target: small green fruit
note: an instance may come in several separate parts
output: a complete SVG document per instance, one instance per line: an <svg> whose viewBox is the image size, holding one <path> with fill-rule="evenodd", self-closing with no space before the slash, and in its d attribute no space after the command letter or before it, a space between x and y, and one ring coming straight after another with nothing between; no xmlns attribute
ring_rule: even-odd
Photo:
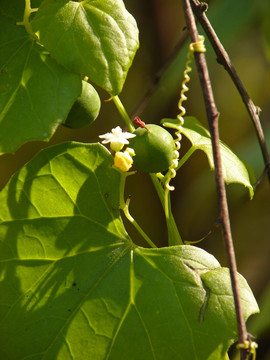
<svg viewBox="0 0 270 360"><path fill-rule="evenodd" d="M174 156L175 145L173 138L169 132L160 126L152 124L146 124L146 126L149 131L143 128L137 128L134 133L137 136L129 140L129 146L135 150L134 165L139 169L151 173L155 173L164 171L168 169L172 163Z"/></svg>
<svg viewBox="0 0 270 360"><path fill-rule="evenodd" d="M70 111L66 120L63 124L64 126L75 129L82 128L91 124L97 117L99 113L101 104L100 99L98 94L92 85L85 81L82 81L82 91L80 97L78 97Z"/></svg>

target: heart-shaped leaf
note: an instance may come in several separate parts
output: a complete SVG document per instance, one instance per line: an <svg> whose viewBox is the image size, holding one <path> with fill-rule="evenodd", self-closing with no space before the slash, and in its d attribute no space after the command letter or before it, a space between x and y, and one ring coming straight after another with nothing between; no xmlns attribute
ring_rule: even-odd
<svg viewBox="0 0 270 360"><path fill-rule="evenodd" d="M24 26L15 24L23 19L24 9L24 2L17 0L1 0L0 7L0 127L0 154L6 152L13 152L27 140L48 140L54 132L59 123L65 120L72 105L81 92L81 80L79 75L71 73L56 63L40 45L36 44L34 40L26 31Z"/></svg>
<svg viewBox="0 0 270 360"><path fill-rule="evenodd" d="M243 162L233 153L227 145L220 141L220 148L222 160L224 181L228 184L233 183L239 183L243 185L249 189L250 198L253 199L254 191L250 181L250 177L247 168ZM202 150L207 156L209 163L211 169L214 170L214 165L212 151L211 137L209 131L194 117L185 117L185 121L182 129L182 133L191 141L193 149ZM173 128L177 128L178 120L174 119L164 119L161 121L164 126L167 126Z"/></svg>
<svg viewBox="0 0 270 360"><path fill-rule="evenodd" d="M102 145L66 143L42 151L13 177L0 196L0 275L0 358L8 360L19 359L93 359L97 360L142 359L201 359L223 360L229 346L237 337L236 319L228 270L221 267L215 258L201 249L188 245L157 249L147 249L136 246L125 232L119 213L119 194L120 174L112 168L113 157ZM245 318L258 310L256 302L245 280L239 275L240 286Z"/></svg>
<svg viewBox="0 0 270 360"><path fill-rule="evenodd" d="M94 82L106 90L112 95L120 94L128 71L138 47L138 31L136 23L133 17L127 11L122 0L87 0L80 2L61 0L44 0L32 23L33 27L40 37L41 42L56 60L70 70L87 76Z"/></svg>

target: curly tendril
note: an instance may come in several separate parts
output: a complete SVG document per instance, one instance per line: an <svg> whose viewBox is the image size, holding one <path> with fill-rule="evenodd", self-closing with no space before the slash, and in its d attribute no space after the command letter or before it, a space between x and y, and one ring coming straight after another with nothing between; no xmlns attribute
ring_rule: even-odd
<svg viewBox="0 0 270 360"><path fill-rule="evenodd" d="M239 349L243 349L248 350L249 356L250 359L251 357L251 360L256 360L256 350L258 346L259 345L255 342L251 341L251 339L244 341L244 343L240 343L236 345L236 348Z"/></svg>
<svg viewBox="0 0 270 360"><path fill-rule="evenodd" d="M180 98L178 104L178 108L180 112L177 116L178 121L171 124L171 125L167 122L163 126L176 129L175 133L176 139L174 140L175 144L174 157L171 165L168 170L169 175L164 183L164 187L170 191L174 191L174 187L169 184L171 180L176 176L176 169L178 165L179 152L181 145L180 143L182 138L182 127L184 123L184 116L186 113L185 107L183 106L183 102L187 100L187 96L185 94L189 89L187 84L190 80L189 74L192 69L190 66L194 56L194 52L207 52L204 43L204 37L199 35L199 41L189 44L189 50L187 54L187 60L185 65L185 69L183 75L184 78L182 82L180 94Z"/></svg>

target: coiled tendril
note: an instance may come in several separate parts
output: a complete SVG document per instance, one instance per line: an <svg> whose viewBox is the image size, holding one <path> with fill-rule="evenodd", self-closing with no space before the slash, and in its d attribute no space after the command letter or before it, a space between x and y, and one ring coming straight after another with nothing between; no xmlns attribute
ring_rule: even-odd
<svg viewBox="0 0 270 360"><path fill-rule="evenodd" d="M182 82L180 94L180 98L178 104L178 108L181 112L177 115L177 119L173 120L166 119L164 123L165 127L176 129L175 133L176 139L174 140L175 144L175 148L174 152L175 156L170 167L169 166L168 172L166 176L166 180L163 186L170 191L174 191L174 187L169 184L171 180L176 176L176 169L178 165L179 152L181 145L180 143L182 138L182 127L184 123L184 116L186 113L185 107L183 106L183 102L187 100L187 96L185 94L189 89L187 84L190 80L189 73L192 69L190 66L194 56L194 52L207 52L204 43L204 37L199 35L199 41L189 44L189 50L187 54L187 60L185 65L185 69L183 75L184 78Z"/></svg>

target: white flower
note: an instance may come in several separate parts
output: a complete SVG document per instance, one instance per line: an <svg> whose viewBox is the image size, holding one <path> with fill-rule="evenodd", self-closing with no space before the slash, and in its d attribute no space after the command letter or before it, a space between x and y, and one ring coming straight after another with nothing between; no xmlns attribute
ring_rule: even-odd
<svg viewBox="0 0 270 360"><path fill-rule="evenodd" d="M110 133L108 133L98 136L103 139L104 139L102 142L103 144L110 143L110 148L116 152L121 151L124 146L130 142L126 139L129 139L134 137L137 135L127 132L122 132L122 130L118 125L116 128L112 129Z"/></svg>

